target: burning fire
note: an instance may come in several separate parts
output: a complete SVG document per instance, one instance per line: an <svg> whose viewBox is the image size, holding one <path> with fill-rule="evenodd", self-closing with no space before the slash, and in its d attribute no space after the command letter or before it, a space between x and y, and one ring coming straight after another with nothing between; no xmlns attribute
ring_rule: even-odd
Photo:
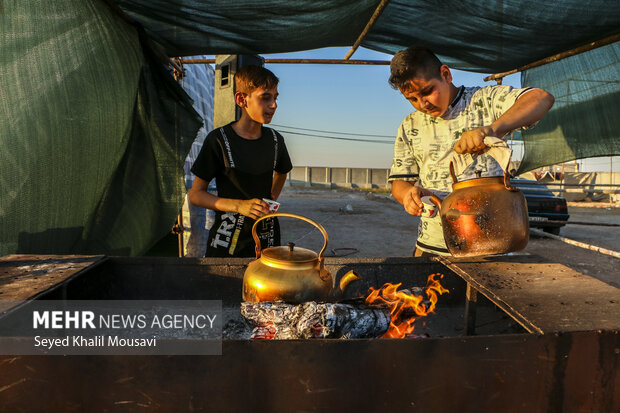
<svg viewBox="0 0 620 413"><path fill-rule="evenodd" d="M371 293L366 299L366 304L373 304L382 303L387 305L390 310L391 316L390 326L387 332L381 337L388 338L404 338L414 330L414 322L419 317L425 316L434 311L438 299L438 295L449 292L434 277L443 278L442 274L437 273L429 275L426 286L423 289L429 300L425 302L424 296L417 296L407 292L398 290L402 283L396 284L387 283L379 289L370 288ZM430 305L426 306L430 300Z"/></svg>

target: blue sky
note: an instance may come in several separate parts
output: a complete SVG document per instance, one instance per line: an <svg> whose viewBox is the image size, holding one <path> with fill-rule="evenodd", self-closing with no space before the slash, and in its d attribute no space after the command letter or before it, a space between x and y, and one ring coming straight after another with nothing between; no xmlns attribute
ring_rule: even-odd
<svg viewBox="0 0 620 413"><path fill-rule="evenodd" d="M401 120L414 109L400 94L388 85L389 66L293 64L266 64L280 79L279 90L279 106L271 125L284 135L294 166L306 166L389 168L392 160L394 136ZM336 47L282 54L264 54L263 58L288 58L343 59L350 47ZM496 84L482 80L488 73L476 73L452 70L455 85L480 86ZM580 171L610 171L610 157L600 157L580 161ZM391 55L359 48L351 58L361 60L391 60ZM381 141L387 143L370 143L319 138L315 135L320 135L352 139L365 139ZM514 74L505 78L503 84L520 88L522 75ZM513 159L520 159L522 155L522 145L514 144ZM613 157L613 169L618 172L620 157ZM302 129L312 129L326 132L307 131ZM294 131L299 134L288 133L284 130ZM343 135L338 133L360 134L356 135ZM360 135L380 135L374 137Z"/></svg>
<svg viewBox="0 0 620 413"><path fill-rule="evenodd" d="M352 65L280 64L265 65L280 78L279 91L279 106L271 125L284 135L294 166L316 166L390 168L393 152L393 141L398 126L404 117L413 111L413 107L395 90L388 85L389 66ZM350 48L340 47L284 54L262 55L266 58L301 58L342 59ZM303 135L294 135L283 131L288 127L354 134L383 136L376 137L344 135L294 130L298 133L385 141L385 143L369 143L326 139ZM483 86L496 83L483 81L484 74L453 71L454 85ZM390 55L359 48L351 59L361 60L392 60ZM512 75L503 82L516 87L520 87L520 75Z"/></svg>

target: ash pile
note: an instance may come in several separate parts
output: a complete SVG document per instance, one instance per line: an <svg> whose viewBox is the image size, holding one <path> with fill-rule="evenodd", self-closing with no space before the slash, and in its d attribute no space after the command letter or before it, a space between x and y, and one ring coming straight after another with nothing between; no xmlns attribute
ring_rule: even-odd
<svg viewBox="0 0 620 413"><path fill-rule="evenodd" d="M368 338L381 336L387 331L391 319L389 309L380 307L373 307L360 304L326 303L309 302L297 305L277 302L270 302L254 303L246 302L241 304L241 313L245 319L253 328L251 338L258 339L298 339L321 338Z"/></svg>
<svg viewBox="0 0 620 413"><path fill-rule="evenodd" d="M427 290L417 287L396 291L396 285L391 285L386 291L386 286L379 290L375 290L370 296L336 303L318 303L313 301L300 304L292 304L281 302L242 302L240 311L243 319L228 322L224 328L224 338L231 339L296 339L337 338L344 339L389 337L414 338L421 337L412 334L414 320L431 312L434 307L432 300L427 298ZM419 311L402 304L413 299L423 311ZM369 297L383 297L370 303ZM407 330L400 331L403 324L407 325ZM400 300L392 300L394 295L398 295ZM384 297L378 292L388 291ZM402 297L407 297L403 302Z"/></svg>

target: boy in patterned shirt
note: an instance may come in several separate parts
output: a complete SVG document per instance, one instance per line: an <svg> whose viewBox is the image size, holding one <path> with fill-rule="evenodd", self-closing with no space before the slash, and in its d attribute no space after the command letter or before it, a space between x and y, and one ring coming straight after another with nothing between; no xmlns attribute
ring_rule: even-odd
<svg viewBox="0 0 620 413"><path fill-rule="evenodd" d="M390 66L391 72L389 83L403 94L416 110L407 116L400 125L395 142L393 162L388 180L392 185L392 194L410 215L420 215L422 207L421 197L434 194L443 199L451 190L452 181L449 173L450 153L452 149L459 154L480 152L487 148L483 141L486 136L501 138L515 129L532 126L546 114L554 103L554 97L542 89L525 88L520 89L499 85L484 87L456 87L452 82L452 77L449 67L441 63L431 51L423 47L414 46L395 54ZM414 256L435 255L450 255L444 241L440 218L438 214L434 218L422 217L419 226ZM480 153L472 165L458 176L459 181L482 176L498 176L503 174L502 169L492 157Z"/></svg>

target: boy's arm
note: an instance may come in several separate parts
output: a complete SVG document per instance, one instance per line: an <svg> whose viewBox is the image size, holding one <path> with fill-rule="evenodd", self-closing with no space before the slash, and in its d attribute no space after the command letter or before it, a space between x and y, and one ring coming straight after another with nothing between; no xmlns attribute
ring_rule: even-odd
<svg viewBox="0 0 620 413"><path fill-rule="evenodd" d="M421 197L427 195L432 195L432 192L421 187L415 186L415 181L404 181L396 180L392 182L392 194L397 201L403 205L406 212L412 215L420 215L422 211L422 206Z"/></svg>
<svg viewBox="0 0 620 413"><path fill-rule="evenodd" d="M474 153L487 148L483 141L486 136L492 136L500 138L512 131L519 128L532 125L540 120L550 109L554 103L555 99L551 94L542 89L534 89L521 95L507 111L490 125L464 132L459 140L454 146L454 150L459 154L468 153Z"/></svg>
<svg viewBox="0 0 620 413"><path fill-rule="evenodd" d="M287 177L287 173L280 173L276 171L274 171L274 172L271 191L271 199L275 201L277 200L280 194L285 183Z"/></svg>
<svg viewBox="0 0 620 413"><path fill-rule="evenodd" d="M192 187L189 194L189 201L194 205L208 209L222 211L229 211L236 212L254 219L258 218L265 215L269 212L267 204L263 201L259 199L242 200L238 199L221 198L208 192L208 186L209 182L196 176Z"/></svg>

